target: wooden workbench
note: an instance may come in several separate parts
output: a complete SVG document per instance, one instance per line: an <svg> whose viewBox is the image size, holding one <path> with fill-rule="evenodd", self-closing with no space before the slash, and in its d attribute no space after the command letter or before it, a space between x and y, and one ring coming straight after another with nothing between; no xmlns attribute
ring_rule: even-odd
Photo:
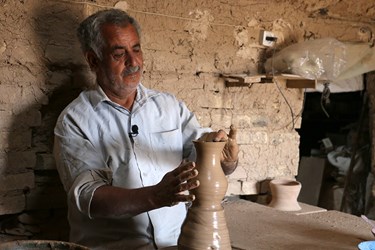
<svg viewBox="0 0 375 250"><path fill-rule="evenodd" d="M302 211L296 212L284 212L276 210L267 206L240 199L237 199L224 202L225 213L233 250L273 250L317 250L321 249L328 250L353 250L358 249L358 244L363 241L375 240L371 232L371 226L366 223L362 218L337 211L328 211L314 207L302 204Z"/></svg>

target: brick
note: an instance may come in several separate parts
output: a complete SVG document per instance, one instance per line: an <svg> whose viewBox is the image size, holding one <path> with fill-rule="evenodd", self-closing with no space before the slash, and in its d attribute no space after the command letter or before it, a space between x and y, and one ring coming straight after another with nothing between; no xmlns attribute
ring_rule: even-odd
<svg viewBox="0 0 375 250"><path fill-rule="evenodd" d="M256 116L252 116L251 119L251 126L257 128L257 127L261 128L264 127L268 127L268 126L270 122L270 120L268 116L265 116L260 115Z"/></svg>
<svg viewBox="0 0 375 250"><path fill-rule="evenodd" d="M35 109L31 109L21 114L14 114L14 112L6 111L0 111L0 131L13 131L17 129L27 128L33 126L40 126L41 124L41 112Z"/></svg>
<svg viewBox="0 0 375 250"><path fill-rule="evenodd" d="M51 43L46 46L45 55L46 59L52 62L58 63L62 65L74 64L78 64L78 65L82 63L82 59L81 56L75 56L77 55L81 55L81 51L80 51L78 43L76 39L73 40L75 41L70 41L66 43L63 43L59 44L55 42Z"/></svg>
<svg viewBox="0 0 375 250"><path fill-rule="evenodd" d="M227 196L239 194L242 194L241 182L239 181L232 181L228 183L228 186L226 194Z"/></svg>
<svg viewBox="0 0 375 250"><path fill-rule="evenodd" d="M56 165L55 160L53 154L49 154L45 153L46 154L38 154L37 157L36 170L49 170L56 169Z"/></svg>
<svg viewBox="0 0 375 250"><path fill-rule="evenodd" d="M12 104L20 102L21 99L22 101L22 88L21 88L17 85L12 85L0 84L0 103L3 104Z"/></svg>
<svg viewBox="0 0 375 250"><path fill-rule="evenodd" d="M243 114L235 114L237 115L233 115L233 123L236 124L237 127L242 128L250 128L251 126L251 116Z"/></svg>
<svg viewBox="0 0 375 250"><path fill-rule="evenodd" d="M13 116L12 112L3 110L0 109L0 131L6 131L10 128L12 123L12 119L11 119Z"/></svg>
<svg viewBox="0 0 375 250"><path fill-rule="evenodd" d="M18 174L4 175L0 176L0 192L15 190L19 190L30 189L34 187L35 185L34 172L27 172L25 173Z"/></svg>
<svg viewBox="0 0 375 250"><path fill-rule="evenodd" d="M25 114L23 114L23 117L21 117L22 122L26 125L31 127L40 126L42 123L42 116L40 111L35 109L31 109Z"/></svg>
<svg viewBox="0 0 375 250"><path fill-rule="evenodd" d="M254 179L258 179L267 178L268 174L269 155L268 150L268 145L262 145L264 146L256 145L240 145L240 147L241 151L245 152L243 156L243 161L241 158L241 162L238 163L242 166L246 164L246 166L247 178ZM272 156L275 157L277 156Z"/></svg>
<svg viewBox="0 0 375 250"><path fill-rule="evenodd" d="M258 114L252 115L243 114L239 114L234 116L233 117L233 121L238 127L245 128L266 128L268 127L270 123L270 119L268 116L264 115L256 115Z"/></svg>
<svg viewBox="0 0 375 250"><path fill-rule="evenodd" d="M254 131L242 129L238 129L237 132L237 142L240 144L268 144L268 133L265 131Z"/></svg>
<svg viewBox="0 0 375 250"><path fill-rule="evenodd" d="M296 156L293 150L290 150L289 146L284 145L275 147L276 146L262 145L257 144L252 146L248 145L241 145L241 151L245 152L243 156L243 162L247 162L246 163L247 180L253 180L251 179L262 180L279 176L289 176L297 174L298 166L298 156Z"/></svg>
<svg viewBox="0 0 375 250"><path fill-rule="evenodd" d="M15 104L21 101L23 99L13 99L12 97L16 96L20 96L22 93L22 87L27 86L32 82L40 82L43 80L41 76L43 75L39 72L35 73L35 75L30 71L35 69L29 65L25 67L21 66L18 61L14 61L12 57L10 57L9 60L10 65L5 66L1 66L0 83L2 83L0 87L0 95L2 99L0 103L11 103ZM11 92L13 88L15 92ZM39 78L41 79L37 79L37 75Z"/></svg>
<svg viewBox="0 0 375 250"><path fill-rule="evenodd" d="M71 72L63 71L54 71L49 75L49 79L47 80L49 85L58 86L65 82L70 82L71 80L70 78Z"/></svg>
<svg viewBox="0 0 375 250"><path fill-rule="evenodd" d="M22 130L20 131L16 131L6 132L0 131L0 149L14 150L18 150L20 151L25 150L31 147L31 130Z"/></svg>
<svg viewBox="0 0 375 250"><path fill-rule="evenodd" d="M299 144L299 140L300 138L298 133L296 132L292 132L290 133L270 133L270 144L277 146L278 145L287 143L285 144L287 144L291 142L295 142Z"/></svg>
<svg viewBox="0 0 375 250"><path fill-rule="evenodd" d="M248 167L246 163L240 157L238 165L236 169L232 174L228 176L229 180L246 180L247 178L247 172L246 167Z"/></svg>
<svg viewBox="0 0 375 250"><path fill-rule="evenodd" d="M33 169L36 163L36 156L34 151L29 151L17 152L11 151L9 152L0 154L0 173L14 174L27 172L25 171L32 169Z"/></svg>
<svg viewBox="0 0 375 250"><path fill-rule="evenodd" d="M24 210L25 208L25 197L23 193L21 192L16 192L13 191L9 192L0 192L0 215L9 214L13 214L18 213Z"/></svg>
<svg viewBox="0 0 375 250"><path fill-rule="evenodd" d="M22 95L22 104L27 106L23 107L27 110L31 109L30 108L30 106L35 106L35 104L43 105L47 105L49 100L48 101L48 96L37 86L30 86L23 88Z"/></svg>
<svg viewBox="0 0 375 250"><path fill-rule="evenodd" d="M225 112L224 111L216 112L214 111L211 115L211 117L212 127L218 129L224 129L229 128L232 123L232 115L230 114L225 114ZM226 132L229 133L229 130Z"/></svg>
<svg viewBox="0 0 375 250"><path fill-rule="evenodd" d="M211 117L209 113L207 112L196 112L195 114L197 119L199 123L202 127L209 127L211 124Z"/></svg>
<svg viewBox="0 0 375 250"><path fill-rule="evenodd" d="M259 192L259 186L257 181L255 180L251 181L246 181L242 182L242 193L247 194L258 194Z"/></svg>
<svg viewBox="0 0 375 250"><path fill-rule="evenodd" d="M34 46L30 46L30 42L26 39L16 39L12 45L14 47L18 49L12 49L12 60L13 60L19 64L25 65L29 65L29 70L31 65L36 65L40 62L38 61L39 57L37 50L33 49L35 48ZM27 37L26 34L25 37Z"/></svg>
<svg viewBox="0 0 375 250"><path fill-rule="evenodd" d="M228 96L226 96L222 93L218 93L206 91L204 94L197 97L199 106L205 108L229 109L233 109L232 99Z"/></svg>
<svg viewBox="0 0 375 250"><path fill-rule="evenodd" d="M204 82L205 89L211 92L222 93L225 95L231 95L227 93L229 92L224 92L227 90L225 86L225 83L223 79L217 77L210 73L202 73L199 75L199 79Z"/></svg>
<svg viewBox="0 0 375 250"><path fill-rule="evenodd" d="M264 144L268 143L268 133L260 131L256 131L258 132L250 133L249 132L250 138L249 144Z"/></svg>
<svg viewBox="0 0 375 250"><path fill-rule="evenodd" d="M156 52L152 55L149 56L150 59L152 63L151 62L152 67L151 71L172 72L190 73L196 71L196 65L193 63L191 63L191 58L189 53L184 54L178 54L171 52L164 51L163 53Z"/></svg>

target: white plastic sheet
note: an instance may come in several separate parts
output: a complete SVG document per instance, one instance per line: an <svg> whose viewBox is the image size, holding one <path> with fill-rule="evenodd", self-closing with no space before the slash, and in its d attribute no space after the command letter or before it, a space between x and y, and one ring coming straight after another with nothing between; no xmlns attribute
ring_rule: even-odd
<svg viewBox="0 0 375 250"><path fill-rule="evenodd" d="M283 73L294 74L309 79L325 80L338 83L342 80L349 79L365 73L371 71L375 70L375 48L366 43L347 43L341 42L333 38L323 38L294 44L283 49L267 60L265 64L266 73Z"/></svg>

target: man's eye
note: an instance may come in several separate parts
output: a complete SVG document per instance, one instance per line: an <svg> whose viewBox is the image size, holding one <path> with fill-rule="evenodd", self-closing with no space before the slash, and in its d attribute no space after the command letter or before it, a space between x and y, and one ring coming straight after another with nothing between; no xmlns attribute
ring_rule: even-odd
<svg viewBox="0 0 375 250"><path fill-rule="evenodd" d="M140 52L141 51L141 47L139 46L135 47L133 49L134 52Z"/></svg>
<svg viewBox="0 0 375 250"><path fill-rule="evenodd" d="M125 57L125 53L117 53L112 56L117 60L121 59L121 58Z"/></svg>

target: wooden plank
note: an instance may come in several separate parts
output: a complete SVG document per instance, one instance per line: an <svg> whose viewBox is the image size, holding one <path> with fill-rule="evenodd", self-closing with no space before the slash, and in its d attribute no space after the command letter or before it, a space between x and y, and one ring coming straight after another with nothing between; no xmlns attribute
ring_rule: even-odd
<svg viewBox="0 0 375 250"><path fill-rule="evenodd" d="M322 183L324 171L326 164L326 159L317 157L302 157L299 166L297 180L302 183L302 187L298 199L299 202L301 202L316 206L319 202L319 200Z"/></svg>
<svg viewBox="0 0 375 250"><path fill-rule="evenodd" d="M225 82L228 87L243 86L250 86L255 83L272 83L274 78L280 80L286 80L286 88L315 88L315 80L306 79L297 75L287 74L268 75L262 74L255 75L237 74L221 74L220 77L224 78Z"/></svg>
<svg viewBox="0 0 375 250"><path fill-rule="evenodd" d="M315 82L314 80L302 79L287 79L286 83L286 87L289 88L314 88L315 90Z"/></svg>

